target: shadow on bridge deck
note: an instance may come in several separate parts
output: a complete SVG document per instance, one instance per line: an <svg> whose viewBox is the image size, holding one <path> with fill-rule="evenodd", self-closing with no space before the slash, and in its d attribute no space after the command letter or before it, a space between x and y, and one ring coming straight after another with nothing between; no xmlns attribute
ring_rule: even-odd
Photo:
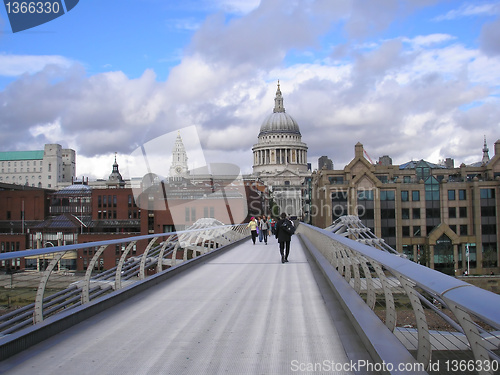
<svg viewBox="0 0 500 375"><path fill-rule="evenodd" d="M0 371L12 374L220 374L282 374L294 372L301 373L315 365L317 373L334 372L334 364L343 364L369 357L322 277L308 257L298 237L294 235L288 264L281 264L277 241L273 237L267 246L262 243L253 244L249 240L180 274L0 363Z"/></svg>

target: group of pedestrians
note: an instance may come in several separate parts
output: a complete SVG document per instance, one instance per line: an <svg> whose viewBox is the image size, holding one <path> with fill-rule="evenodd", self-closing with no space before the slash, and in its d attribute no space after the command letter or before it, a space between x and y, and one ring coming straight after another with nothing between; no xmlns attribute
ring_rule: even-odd
<svg viewBox="0 0 500 375"><path fill-rule="evenodd" d="M252 241L254 246L258 237L260 242L264 241L265 245L267 245L268 238L273 234L278 241L282 264L288 262L288 258L290 251L290 245L291 237L294 232L293 222L287 217L286 213L282 213L279 220L276 222L271 216L253 217L251 219L247 226L250 228Z"/></svg>

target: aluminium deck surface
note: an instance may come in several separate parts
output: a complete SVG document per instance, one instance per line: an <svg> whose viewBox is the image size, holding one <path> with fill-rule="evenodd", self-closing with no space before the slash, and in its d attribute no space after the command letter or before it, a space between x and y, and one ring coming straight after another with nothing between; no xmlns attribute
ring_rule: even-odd
<svg viewBox="0 0 500 375"><path fill-rule="evenodd" d="M345 372L325 371L332 363L348 363L348 353L355 354L358 350L352 342L345 346L345 325L341 320L338 329L326 306L333 303L324 298L300 241L294 235L288 264L281 264L277 241L273 237L267 246L260 242L253 246L250 239L234 248L148 290L23 352L0 363L0 373L17 374L190 374L277 374L302 373L308 366L322 364L321 373L326 372L340 374Z"/></svg>

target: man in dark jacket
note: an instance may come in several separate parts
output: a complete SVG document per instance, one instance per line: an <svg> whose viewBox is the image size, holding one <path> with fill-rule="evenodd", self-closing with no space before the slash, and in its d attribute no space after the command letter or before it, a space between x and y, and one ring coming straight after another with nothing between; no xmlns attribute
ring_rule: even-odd
<svg viewBox="0 0 500 375"><path fill-rule="evenodd" d="M275 236L278 240L280 250L281 258L282 263L288 262L288 258L290 249L291 234L285 231L283 227L286 221L288 225L294 226L291 222L287 217L286 213L282 213L280 220L276 223Z"/></svg>

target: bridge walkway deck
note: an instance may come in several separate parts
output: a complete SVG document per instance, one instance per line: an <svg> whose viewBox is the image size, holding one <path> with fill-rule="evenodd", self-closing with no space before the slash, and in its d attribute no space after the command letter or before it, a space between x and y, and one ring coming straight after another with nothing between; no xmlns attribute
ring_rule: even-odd
<svg viewBox="0 0 500 375"><path fill-rule="evenodd" d="M369 358L331 292L298 238L293 236L289 263L281 264L277 241L273 237L267 246L263 243L252 244L249 240L103 312L27 350L0 363L0 372L11 374L173 374L269 374L308 373L312 365L321 364L320 373L330 372L326 366Z"/></svg>

